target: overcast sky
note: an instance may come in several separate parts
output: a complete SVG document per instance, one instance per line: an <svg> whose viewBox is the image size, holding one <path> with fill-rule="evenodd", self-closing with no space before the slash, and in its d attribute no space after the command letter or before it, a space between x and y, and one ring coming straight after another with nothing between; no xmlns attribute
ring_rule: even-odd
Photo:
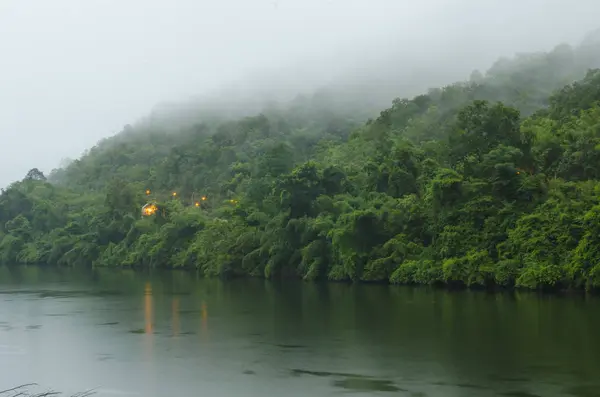
<svg viewBox="0 0 600 397"><path fill-rule="evenodd" d="M181 100L263 71L291 70L281 75L291 77L276 80L278 85L289 83L293 88L317 86L347 73L368 77L370 68L400 50L413 56L414 64L443 69L455 64L484 68L498 56L529 50L546 50L561 42L577 42L588 30L599 27L600 0L246 0L0 0L0 186L21 178L33 166L48 172L64 157L76 157L101 138L112 134L146 114L159 102ZM400 75L406 72L401 65L388 65L386 70ZM447 61L432 67L431 60L443 55ZM432 73L432 85L438 84Z"/></svg>

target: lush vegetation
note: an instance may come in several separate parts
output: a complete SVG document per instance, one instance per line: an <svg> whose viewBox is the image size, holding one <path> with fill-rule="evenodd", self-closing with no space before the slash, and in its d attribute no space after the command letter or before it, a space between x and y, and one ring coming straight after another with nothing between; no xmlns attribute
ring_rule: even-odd
<svg viewBox="0 0 600 397"><path fill-rule="evenodd" d="M304 279L481 286L600 288L600 69L600 47L592 42L580 47L560 46L550 53L528 54L497 62L485 75L475 71L469 81L433 90L412 99L397 99L377 117L364 123L352 117L356 111L310 105L311 99L236 120L197 120L168 130L163 123L144 122L100 143L80 159L46 177L35 168L0 194L0 263L81 266L122 266L195 268L208 276L300 277ZM158 210L150 216L141 216L142 205L153 202Z"/></svg>

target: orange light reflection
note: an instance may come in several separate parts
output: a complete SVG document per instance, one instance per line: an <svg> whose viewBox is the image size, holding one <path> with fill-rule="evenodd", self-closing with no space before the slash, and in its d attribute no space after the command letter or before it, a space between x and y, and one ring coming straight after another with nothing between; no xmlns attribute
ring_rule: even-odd
<svg viewBox="0 0 600 397"><path fill-rule="evenodd" d="M145 328L145 333L150 335L153 331L153 309L152 292L152 288L149 282L145 284L144 299L144 306Z"/></svg>
<svg viewBox="0 0 600 397"><path fill-rule="evenodd" d="M179 335L180 331L179 307L179 298L173 298L172 303L172 330L173 336L175 336Z"/></svg>

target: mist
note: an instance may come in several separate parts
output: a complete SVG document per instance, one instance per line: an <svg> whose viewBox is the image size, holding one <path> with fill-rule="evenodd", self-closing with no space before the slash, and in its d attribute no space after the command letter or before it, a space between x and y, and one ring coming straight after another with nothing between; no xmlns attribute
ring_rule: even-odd
<svg viewBox="0 0 600 397"><path fill-rule="evenodd" d="M168 1L150 0L1 0L0 5L0 148L0 187L20 178L31 168L37 167L46 172L57 166L62 158L78 156L101 138L115 134L129 124L158 109L176 109L201 98L247 103L254 101L284 100L325 87L345 88L353 95L379 106L397 97L414 95L422 90L464 79L475 69L486 70L497 58L521 52L549 50L559 43L577 44L588 31L598 28L597 16L600 6L597 0L503 0L473 1L465 0L176 0Z"/></svg>

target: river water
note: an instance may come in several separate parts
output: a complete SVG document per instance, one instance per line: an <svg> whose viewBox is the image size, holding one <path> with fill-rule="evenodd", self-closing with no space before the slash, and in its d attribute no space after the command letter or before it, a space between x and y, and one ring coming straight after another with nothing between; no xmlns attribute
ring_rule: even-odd
<svg viewBox="0 0 600 397"><path fill-rule="evenodd" d="M40 385L31 391L53 390L72 393L95 389L97 396L180 396L283 396L410 396L414 397L491 396L600 396L600 299L582 296L542 296L532 293L453 292L409 287L328 284L322 285L298 282L273 283L260 280L219 281L202 279L185 272L144 273L125 270L79 271L36 268L0 268L0 390L34 382Z"/></svg>

